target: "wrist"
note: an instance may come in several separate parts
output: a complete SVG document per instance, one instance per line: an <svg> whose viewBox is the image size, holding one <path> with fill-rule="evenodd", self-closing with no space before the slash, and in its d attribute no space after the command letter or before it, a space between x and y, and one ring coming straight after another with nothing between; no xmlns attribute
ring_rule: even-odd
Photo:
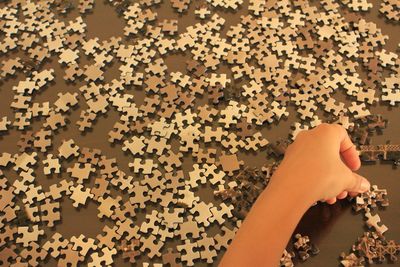
<svg viewBox="0 0 400 267"><path fill-rule="evenodd" d="M280 196L280 200L283 197L285 201L293 202L293 205L301 207L307 209L313 205L319 198L316 193L312 186L305 183L306 179L300 176L293 177L293 173L289 176L279 172L276 172L271 178L270 182L267 187L266 194L270 194L273 192Z"/></svg>

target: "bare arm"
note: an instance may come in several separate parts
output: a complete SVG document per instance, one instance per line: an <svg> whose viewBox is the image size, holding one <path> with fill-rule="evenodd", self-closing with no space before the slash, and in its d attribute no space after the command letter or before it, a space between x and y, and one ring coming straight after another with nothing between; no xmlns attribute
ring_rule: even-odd
<svg viewBox="0 0 400 267"><path fill-rule="evenodd" d="M220 266L278 266L281 255L293 231L303 215L314 202L322 200L332 204L338 199L345 198L348 194L353 195L366 191L370 186L368 180L353 172L360 168L360 162L358 154L345 129L338 125L323 124L310 131L301 132L294 143L290 145L281 164L273 176L269 185L261 194L247 216L228 250L221 261Z"/></svg>

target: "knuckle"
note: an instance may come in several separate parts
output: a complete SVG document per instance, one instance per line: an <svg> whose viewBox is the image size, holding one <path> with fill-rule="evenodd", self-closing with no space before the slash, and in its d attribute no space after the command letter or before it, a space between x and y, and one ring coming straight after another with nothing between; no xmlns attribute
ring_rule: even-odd
<svg viewBox="0 0 400 267"><path fill-rule="evenodd" d="M320 124L317 128L320 130L325 131L332 130L332 128L334 128L333 124L324 123Z"/></svg>
<svg viewBox="0 0 400 267"><path fill-rule="evenodd" d="M341 125L337 124L333 124L323 123L318 126L317 125L317 129L321 132L325 134L337 134L341 133L344 129Z"/></svg>

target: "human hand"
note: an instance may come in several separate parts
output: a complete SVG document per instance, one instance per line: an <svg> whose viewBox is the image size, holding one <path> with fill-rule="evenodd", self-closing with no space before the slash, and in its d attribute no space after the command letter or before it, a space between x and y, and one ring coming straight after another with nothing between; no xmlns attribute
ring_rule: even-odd
<svg viewBox="0 0 400 267"><path fill-rule="evenodd" d="M303 190L304 195L312 203L321 200L331 204L335 203L337 199L343 199L348 195L353 196L366 191L370 188L370 184L367 179L355 173L360 167L361 163L359 158L359 154L344 128L337 124L322 124L313 129L300 132L293 143L287 148L284 158L271 180L271 183L279 184L290 190Z"/></svg>

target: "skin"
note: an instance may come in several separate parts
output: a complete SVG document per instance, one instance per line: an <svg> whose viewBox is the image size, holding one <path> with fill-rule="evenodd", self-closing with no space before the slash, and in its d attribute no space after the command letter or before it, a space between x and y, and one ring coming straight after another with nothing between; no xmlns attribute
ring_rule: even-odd
<svg viewBox="0 0 400 267"><path fill-rule="evenodd" d="M325 201L330 204L349 195L353 196L366 191L371 187L367 179L354 172L359 169L361 164L359 154L344 128L339 125L322 124L312 130L300 132L293 143L287 148L283 161L273 175L267 188L262 192L250 211L220 263L220 267L249 266L279 266L279 260L296 226L305 212L317 201Z"/></svg>

